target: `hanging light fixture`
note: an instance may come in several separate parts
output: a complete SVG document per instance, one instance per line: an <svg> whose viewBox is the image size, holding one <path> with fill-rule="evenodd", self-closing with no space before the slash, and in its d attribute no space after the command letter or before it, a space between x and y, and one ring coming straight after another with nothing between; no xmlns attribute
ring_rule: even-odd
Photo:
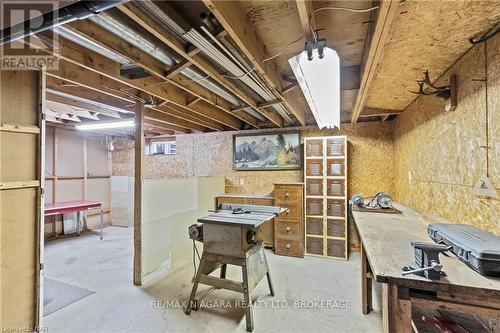
<svg viewBox="0 0 500 333"><path fill-rule="evenodd" d="M126 120L124 121L103 122L99 122L84 124L76 125L75 127L79 130L97 130L106 129L121 128L134 127L135 123L134 120Z"/></svg>
<svg viewBox="0 0 500 333"><path fill-rule="evenodd" d="M306 43L306 50L294 57L288 60L300 87L320 129L323 128L340 128L340 63L339 58L335 50L324 46L324 43L314 43L317 45ZM317 40L319 42L324 40Z"/></svg>

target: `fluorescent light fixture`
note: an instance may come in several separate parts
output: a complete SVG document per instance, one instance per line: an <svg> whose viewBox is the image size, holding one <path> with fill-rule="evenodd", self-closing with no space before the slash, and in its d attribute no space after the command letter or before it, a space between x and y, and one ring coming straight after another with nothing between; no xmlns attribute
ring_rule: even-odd
<svg viewBox="0 0 500 333"><path fill-rule="evenodd" d="M84 124L76 125L77 130L97 130L108 129L121 128L134 127L135 123L134 120L122 120L124 121L102 122L97 122L88 124Z"/></svg>
<svg viewBox="0 0 500 333"><path fill-rule="evenodd" d="M340 128L340 65L339 58L336 52L332 49L325 47L323 50L324 57L320 59L318 53L318 49L313 49L313 60L308 60L306 51L288 60L296 78L303 92L305 98L315 118L319 128Z"/></svg>

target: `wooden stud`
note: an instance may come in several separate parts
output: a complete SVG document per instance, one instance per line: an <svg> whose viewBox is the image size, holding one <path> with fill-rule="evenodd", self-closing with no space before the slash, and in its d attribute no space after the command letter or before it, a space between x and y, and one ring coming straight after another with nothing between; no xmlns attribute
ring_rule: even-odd
<svg viewBox="0 0 500 333"><path fill-rule="evenodd" d="M21 125L13 124L0 123L0 131L7 132L28 133L35 134L39 134L40 132L40 128L36 126L25 126Z"/></svg>
<svg viewBox="0 0 500 333"><path fill-rule="evenodd" d="M369 89L375 76L378 65L381 61L385 45L390 37L390 29L396 15L400 0L381 0L378 12L376 23L366 55L366 57L363 61L364 66L363 66L360 86L353 112L351 122L356 123L360 115L366 104Z"/></svg>
<svg viewBox="0 0 500 333"><path fill-rule="evenodd" d="M171 78L172 78L181 72L185 69L189 67L191 64L189 61L185 60L183 60L173 67L166 73L166 77L170 79Z"/></svg>
<svg viewBox="0 0 500 333"><path fill-rule="evenodd" d="M309 0L296 0L296 4L299 16L300 22L306 41L313 40L313 35L310 27L315 27L314 17L309 16L313 10L313 1Z"/></svg>
<svg viewBox="0 0 500 333"><path fill-rule="evenodd" d="M112 34L110 34L104 29L88 21L76 21L69 24L69 28L103 46L110 48L115 52L128 59L147 71L161 79L161 81L156 83L168 82L174 85L188 93L204 100L214 106L218 107L223 111L228 112L230 108L231 104L210 91L202 85L182 76L174 78L175 74L181 72L185 67L189 66L189 62L186 61L179 66L174 68L174 72L165 73L165 65L155 58L131 44ZM257 119L246 113L243 113L234 115L253 126L257 125Z"/></svg>
<svg viewBox="0 0 500 333"><path fill-rule="evenodd" d="M249 96L233 83L221 75L216 68L197 54L193 55L186 52L184 45L179 41L172 34L143 13L132 3L128 3L116 7L131 19L144 28L181 56L214 80L253 108L258 112L271 121L278 127L282 127L284 123L280 115L275 112L271 112L264 110L258 110L256 107L256 102L252 100Z"/></svg>
<svg viewBox="0 0 500 333"><path fill-rule="evenodd" d="M136 121L135 136L135 154L134 205L134 285L142 285L142 239L141 241L142 233L142 188L144 177L144 156L145 152L144 127L144 103L137 102L135 110Z"/></svg>
<svg viewBox="0 0 500 333"><path fill-rule="evenodd" d="M283 101L283 103L297 119L301 125L305 125L305 110L295 107L294 102L288 97L281 94L282 85L281 82L281 76L278 72L276 65L274 61L269 61L263 62L267 55L265 46L257 32L251 23L240 3L236 1L210 0L202 0L205 4L215 16L244 54L251 62L262 76L265 81Z"/></svg>

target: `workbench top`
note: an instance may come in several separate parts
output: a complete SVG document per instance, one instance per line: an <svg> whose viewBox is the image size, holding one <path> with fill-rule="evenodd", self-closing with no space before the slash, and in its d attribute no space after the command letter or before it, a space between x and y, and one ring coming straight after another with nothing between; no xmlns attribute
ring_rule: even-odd
<svg viewBox="0 0 500 333"><path fill-rule="evenodd" d="M221 194L216 197L222 197L241 198L260 199L273 199L273 196L271 195L254 194L236 193L228 193L224 194Z"/></svg>
<svg viewBox="0 0 500 333"><path fill-rule="evenodd" d="M457 258L453 253L448 252L449 258L442 254L438 255L447 275L439 281L432 281L426 278L415 275L402 276L401 271L402 267L414 264L414 251L410 241L419 241L434 243L427 233L427 227L428 223L424 222L423 216L417 212L403 205L395 204L395 207L402 211L402 214L391 214L353 211L355 224L362 242L363 249L366 254L376 282L391 283L412 288L420 288L428 290L452 292L477 289L482 292L492 292L491 297L500 296L500 278L482 276Z"/></svg>

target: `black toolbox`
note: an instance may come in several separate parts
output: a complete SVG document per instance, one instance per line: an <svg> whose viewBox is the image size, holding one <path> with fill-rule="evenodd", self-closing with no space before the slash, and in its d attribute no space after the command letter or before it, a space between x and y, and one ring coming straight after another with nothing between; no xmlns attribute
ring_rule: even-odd
<svg viewBox="0 0 500 333"><path fill-rule="evenodd" d="M439 223L437 224L429 224L428 229L428 234L435 242L452 247L451 251L462 261L481 274L488 276L500 276L500 237L488 232L486 232L472 225L458 224Z"/></svg>

